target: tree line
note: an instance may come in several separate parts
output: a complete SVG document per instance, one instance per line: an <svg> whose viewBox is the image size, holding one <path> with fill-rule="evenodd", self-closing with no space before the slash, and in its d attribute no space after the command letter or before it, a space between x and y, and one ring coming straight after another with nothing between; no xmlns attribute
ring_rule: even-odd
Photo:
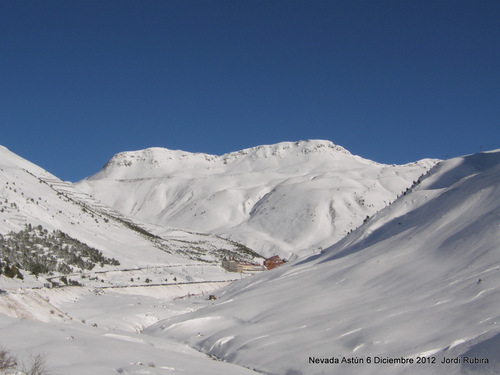
<svg viewBox="0 0 500 375"><path fill-rule="evenodd" d="M22 278L21 269L36 275L43 274L52 274L56 272L63 274L68 274L80 271L91 270L97 265L103 267L104 265L119 266L119 260L103 256L102 252L58 230L50 232L40 225L36 226L27 223L24 230L17 232L10 232L5 235L0 235L0 273L11 278L15 277Z"/></svg>

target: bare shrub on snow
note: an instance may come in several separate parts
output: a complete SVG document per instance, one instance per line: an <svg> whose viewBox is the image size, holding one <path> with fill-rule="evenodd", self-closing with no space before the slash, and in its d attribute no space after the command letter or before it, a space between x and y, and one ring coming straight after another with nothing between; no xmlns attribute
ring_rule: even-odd
<svg viewBox="0 0 500 375"><path fill-rule="evenodd" d="M2 374L6 373L7 370L14 369L17 365L17 363L16 358L10 355L9 352L0 347L0 373Z"/></svg>
<svg viewBox="0 0 500 375"><path fill-rule="evenodd" d="M18 367L18 362L15 357L10 355L8 351L0 347L0 374L10 374L15 373L18 375L48 375L45 356L41 354L33 355L30 356L29 364L22 362L20 370Z"/></svg>
<svg viewBox="0 0 500 375"><path fill-rule="evenodd" d="M24 375L44 375L48 374L46 366L46 361L45 356L41 354L36 354L38 355L31 355L30 362L28 366L26 366L23 362L22 368L22 372L20 372Z"/></svg>

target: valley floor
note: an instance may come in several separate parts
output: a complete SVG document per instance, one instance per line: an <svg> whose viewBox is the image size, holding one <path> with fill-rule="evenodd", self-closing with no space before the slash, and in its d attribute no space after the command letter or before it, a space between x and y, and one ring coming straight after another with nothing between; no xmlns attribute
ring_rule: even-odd
<svg viewBox="0 0 500 375"><path fill-rule="evenodd" d="M6 291L0 294L0 346L27 363L33 355L41 354L46 358L48 374L52 375L125 374L256 374L252 370L228 363L215 360L183 344L169 339L158 338L140 333L143 329L159 321L203 307L213 303L208 299L209 294L231 282L227 280L216 280L163 285L138 285L114 287L91 287L28 288ZM229 279L236 274L227 274ZM0 276L5 281L6 277Z"/></svg>

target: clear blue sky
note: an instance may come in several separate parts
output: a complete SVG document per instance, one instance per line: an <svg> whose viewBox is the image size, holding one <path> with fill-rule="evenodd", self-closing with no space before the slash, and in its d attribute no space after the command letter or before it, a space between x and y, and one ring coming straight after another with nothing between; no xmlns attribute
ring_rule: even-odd
<svg viewBox="0 0 500 375"><path fill-rule="evenodd" d="M446 158L500 147L500 1L353 0L309 1L213 0L198 1L186 0L101 0L19 1L0 0L0 144L64 179L76 181L97 172L115 153L156 146L217 155L263 144L310 139L328 139L356 154L383 163L404 163L427 157Z"/></svg>

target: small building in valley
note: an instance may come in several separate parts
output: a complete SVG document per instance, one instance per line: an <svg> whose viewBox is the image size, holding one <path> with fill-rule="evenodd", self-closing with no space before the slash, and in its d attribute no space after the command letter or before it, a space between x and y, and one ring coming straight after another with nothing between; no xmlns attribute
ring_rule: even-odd
<svg viewBox="0 0 500 375"><path fill-rule="evenodd" d="M228 271L232 272L236 272L240 273L245 272L264 271L264 267L261 265L256 264L248 262L240 261L238 261L234 259L224 259L222 262L222 267Z"/></svg>

